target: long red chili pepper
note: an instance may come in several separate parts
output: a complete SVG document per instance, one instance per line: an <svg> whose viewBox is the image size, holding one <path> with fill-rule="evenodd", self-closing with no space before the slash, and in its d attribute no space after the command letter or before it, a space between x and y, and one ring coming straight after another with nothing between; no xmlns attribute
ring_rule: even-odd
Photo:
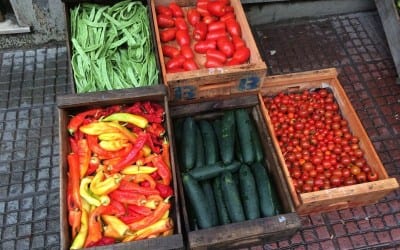
<svg viewBox="0 0 400 250"><path fill-rule="evenodd" d="M132 212L143 215L143 216L147 216L151 215L153 211L149 208L145 206L140 206L132 204L128 204L130 205L127 205L127 209Z"/></svg>
<svg viewBox="0 0 400 250"><path fill-rule="evenodd" d="M164 201L159 203L159 204L152 214L146 217L139 221L129 224L129 228L134 231L139 230L156 222L168 211L171 206L169 202L164 200Z"/></svg>
<svg viewBox="0 0 400 250"><path fill-rule="evenodd" d="M72 228L72 234L75 235L79 232L81 219L80 216L82 208L82 203L79 191L80 183L79 155L73 153L69 153L67 157L68 164L69 170L69 178L68 189L69 193L67 195L67 200L69 212L69 222Z"/></svg>
<svg viewBox="0 0 400 250"><path fill-rule="evenodd" d="M108 194L111 199L114 199L124 204L128 204L143 205L146 201L146 196L142 194L140 194L136 192L127 191L119 190L117 189Z"/></svg>
<svg viewBox="0 0 400 250"><path fill-rule="evenodd" d="M125 191L129 191L134 192L145 195L158 195L160 194L158 190L152 188L144 187L141 186L136 183L125 180L121 180L120 184L118 188L120 190Z"/></svg>
<svg viewBox="0 0 400 250"><path fill-rule="evenodd" d="M105 211L103 210L109 209L104 206L99 206L94 209L94 210L90 212L88 225L89 224L88 230L88 234L85 243L85 247L91 246L97 242L102 238L102 227L100 215Z"/></svg>
<svg viewBox="0 0 400 250"><path fill-rule="evenodd" d="M144 133L140 133L142 134L139 134L136 142L129 154L122 158L120 162L113 166L111 166L110 172L113 173L115 173L120 171L125 167L134 163L133 159L134 160L136 156L143 147L148 140L148 134Z"/></svg>
<svg viewBox="0 0 400 250"><path fill-rule="evenodd" d="M89 167L90 158L91 156L91 152L86 139L80 139L78 142L78 149L79 161L80 173L80 177L83 178L86 174L87 171Z"/></svg>
<svg viewBox="0 0 400 250"><path fill-rule="evenodd" d="M162 155L158 155L152 159L154 166L158 168L157 172L160 176L162 179L162 183L165 185L170 185L172 177L170 168L168 166L163 160L161 156Z"/></svg>
<svg viewBox="0 0 400 250"><path fill-rule="evenodd" d="M85 111L78 114L72 117L67 126L68 132L72 135L77 131L79 127L84 121L88 116L92 116L96 117L102 110L103 109L90 109L92 110Z"/></svg>
<svg viewBox="0 0 400 250"><path fill-rule="evenodd" d="M165 137L164 137L162 145L162 151L161 155L164 162L171 168L170 157L170 144L167 138Z"/></svg>

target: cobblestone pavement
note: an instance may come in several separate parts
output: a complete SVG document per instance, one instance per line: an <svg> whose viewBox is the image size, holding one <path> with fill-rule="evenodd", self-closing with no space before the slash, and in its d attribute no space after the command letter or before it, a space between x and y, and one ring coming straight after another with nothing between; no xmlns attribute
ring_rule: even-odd
<svg viewBox="0 0 400 250"><path fill-rule="evenodd" d="M55 45L33 49L17 49L10 51L0 51L0 249L60 249L59 225L59 156L58 117L56 103L56 96L68 93L70 89L69 84L67 50L65 45ZM260 50L268 66L268 74L273 75L332 67L336 67L340 73L339 78L370 137L389 175L400 178L400 85L395 85L396 73L377 12L368 12L269 25L255 26L253 31ZM302 216L302 229L288 240L253 246L244 249L394 249L400 246L400 191L395 191L376 204L326 213Z"/></svg>

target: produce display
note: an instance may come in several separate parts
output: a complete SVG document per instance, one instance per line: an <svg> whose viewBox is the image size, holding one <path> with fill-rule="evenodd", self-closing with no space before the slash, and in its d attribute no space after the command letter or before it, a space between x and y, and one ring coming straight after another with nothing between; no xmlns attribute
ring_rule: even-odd
<svg viewBox="0 0 400 250"><path fill-rule="evenodd" d="M152 41L152 32L150 27L149 12L146 6L139 1L134 1L126 0L111 6L100 5L89 3L83 3L78 5L70 10L70 16L72 57L71 62L77 93L82 93L98 91L130 88L146 86L158 84L158 71L156 63L156 59Z"/></svg>
<svg viewBox="0 0 400 250"><path fill-rule="evenodd" d="M191 220L190 226L194 229L198 228L203 229L225 224L275 215L279 214L280 206L272 181L265 167L263 150L256 125L248 109L239 109L229 110L216 114L212 118L188 117L176 119L174 126L182 182L188 205L188 213Z"/></svg>
<svg viewBox="0 0 400 250"><path fill-rule="evenodd" d="M210 68L243 64L249 60L250 56L250 51L242 37L242 33L240 25L237 21L235 15L234 10L229 1L223 0L210 1L208 0L198 0L195 6L191 7L181 7L175 2L171 2L167 5L157 5L156 10L157 22L162 49L165 60L165 66L168 73L195 70L201 68Z"/></svg>
<svg viewBox="0 0 400 250"><path fill-rule="evenodd" d="M170 200L173 195L172 180L172 173L170 163L170 146L163 123L165 114L164 107L157 103L146 101L126 105L116 105L103 108L95 108L78 113L71 118L67 126L69 137L70 151L67 156L68 168L67 204L68 210L68 220L71 230L72 243L70 249L76 249L139 240L161 236L171 235L175 227L170 213L172 204Z"/></svg>
<svg viewBox="0 0 400 250"><path fill-rule="evenodd" d="M298 193L310 192L378 180L379 176L367 162L359 143L359 138L350 131L347 120L343 116L332 92L329 88L320 88L296 93L285 93L281 92L272 97L262 97L269 114L273 128L292 181L294 187Z"/></svg>

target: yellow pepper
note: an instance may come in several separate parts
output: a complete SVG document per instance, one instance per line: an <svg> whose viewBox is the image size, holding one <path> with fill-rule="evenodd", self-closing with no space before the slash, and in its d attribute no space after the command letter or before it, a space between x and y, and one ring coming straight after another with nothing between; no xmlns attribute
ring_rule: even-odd
<svg viewBox="0 0 400 250"><path fill-rule="evenodd" d="M115 230L118 236L120 236L117 238L122 238L129 230L129 226L125 224L125 223L115 216L111 215L103 215L101 216L103 220L107 225L109 227L110 227Z"/></svg>
<svg viewBox="0 0 400 250"><path fill-rule="evenodd" d="M119 132L110 132L106 133L103 133L98 136L99 140L107 140L105 141L120 140L124 139L126 140L128 139L123 133Z"/></svg>
<svg viewBox="0 0 400 250"><path fill-rule="evenodd" d="M116 151L120 150L125 147L126 147L129 142L127 141L129 140L112 140L110 141L104 140L99 142L100 147L104 149L104 150L111 151Z"/></svg>
<svg viewBox="0 0 400 250"><path fill-rule="evenodd" d="M128 113L124 113L120 112L122 113L114 113L101 120L104 121L111 121L124 122L129 123L141 128L146 128L147 124L148 126L148 121L145 117Z"/></svg>
<svg viewBox="0 0 400 250"><path fill-rule="evenodd" d="M173 221L172 219L168 217L169 218L162 218L156 222L142 229L136 231L131 235L129 235L122 240L123 242L127 242L135 240L145 239L152 235L156 235L172 229L173 227Z"/></svg>
<svg viewBox="0 0 400 250"><path fill-rule="evenodd" d="M90 186L90 191L94 194L99 196L103 196L117 189L119 186L122 179L122 175L118 173L113 174L110 176L104 179L105 175L103 169L100 169L96 174Z"/></svg>
<svg viewBox="0 0 400 250"><path fill-rule="evenodd" d="M120 172L123 174L129 175L138 174L149 174L153 173L157 171L157 169L156 167L144 166L135 165L131 165L126 167Z"/></svg>
<svg viewBox="0 0 400 250"><path fill-rule="evenodd" d="M120 131L118 129L112 126L110 126L108 122L91 122L91 123L84 125L79 128L81 132L91 135L99 135L105 133L116 132Z"/></svg>
<svg viewBox="0 0 400 250"><path fill-rule="evenodd" d="M80 194L82 198L86 200L89 204L97 207L101 205L108 205L110 202L110 198L106 195L102 195L99 197L93 194L90 190L89 186L92 181L93 177L89 176L88 177L84 177L81 181L80 188Z"/></svg>

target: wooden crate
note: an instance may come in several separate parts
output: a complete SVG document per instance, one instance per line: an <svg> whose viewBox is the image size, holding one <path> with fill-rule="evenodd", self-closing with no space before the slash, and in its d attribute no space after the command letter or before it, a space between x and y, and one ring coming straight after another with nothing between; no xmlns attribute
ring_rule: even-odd
<svg viewBox="0 0 400 250"><path fill-rule="evenodd" d="M231 5L234 9L238 23L240 24L242 32L242 37L251 53L249 62L241 65L220 67L221 68L206 68L202 65L205 60L205 56L195 53L195 59L201 69L191 71L175 73L167 73L165 66L166 58L163 56L155 9L156 5L167 5L174 0L151 0L151 6L153 17L155 24L155 33L158 49L162 73L163 81L168 87L171 104L180 103L206 98L229 95L241 95L258 91L267 72L267 67L260 54L255 41L240 0L230 0ZM178 0L177 2L182 8L185 14L188 8L195 6L197 1L193 0ZM191 35L191 25L188 23L189 29ZM192 48L194 43L192 38ZM176 41L171 44L176 45Z"/></svg>
<svg viewBox="0 0 400 250"><path fill-rule="evenodd" d="M69 65L68 70L71 77L71 81L70 85L72 93L81 94L77 93L76 84L71 63L73 52L73 46L71 40L71 25L70 10L83 3L100 4L98 5L110 6L122 1L120 0L107 0L109 1L103 0L61 0L64 4L64 15L66 26L66 41L67 53ZM155 56L156 61L156 65L158 72L158 85L162 84L162 76L161 72L160 61L158 55L159 54L157 50L155 35L154 23L152 19L153 16L150 14L151 10L148 0L137 0L147 7L149 15L149 22L152 41L153 49ZM143 87L131 87L137 89ZM107 91L97 91L100 92L109 92Z"/></svg>
<svg viewBox="0 0 400 250"><path fill-rule="evenodd" d="M394 0L375 0L376 7L381 19L382 24L386 35L387 40L392 56L395 65L398 78L398 83L400 83L400 46L399 48L400 40L400 19L399 10L396 5Z"/></svg>
<svg viewBox="0 0 400 250"><path fill-rule="evenodd" d="M70 228L68 224L67 203L67 174L68 170L67 159L67 155L70 151L70 144L68 140L69 135L67 130L67 126L70 116L82 111L92 108L104 107L114 105L132 104L137 101L151 101L164 106L166 114L165 125L168 138L172 137L168 103L166 95L166 90L164 85L158 85L157 88L146 89L142 88L133 90L120 90L104 93L89 93L85 95L76 95L72 94L57 97L57 101L59 117L59 135L60 147L59 151L60 179L60 221L61 249L69 249L71 243ZM183 236L181 225L181 217L179 207L179 197L175 195L172 202L171 212L171 216L174 222L174 232L172 236L160 237L151 239L135 241L127 243L120 243L112 245L112 249L135 249L139 250L146 249L184 249ZM178 190L175 167L175 162L172 148L173 144L171 141L171 151L170 149L173 181L172 185L176 195ZM99 249L109 249L111 245L103 247L99 247Z"/></svg>
<svg viewBox="0 0 400 250"><path fill-rule="evenodd" d="M172 106L170 110L172 122L173 124L175 119L190 116L197 118L206 119L221 115L223 111L238 108L245 108L251 111L252 117L256 123L263 145L265 162L272 181L275 185L278 197L281 202L282 211L279 215L240 222L217 226L211 228L196 230L191 228L189 223L190 219L188 212L188 204L185 198L184 192L181 180L181 173L179 169L179 162L176 160L178 184L180 189L182 214L185 233L187 241L187 248L192 249L226 249L243 247L247 247L256 244L262 244L268 241L273 241L285 239L289 239L301 226L300 219L296 213L283 175L278 159L273 149L273 145L268 133L259 104L259 101L256 94L236 98L228 97L222 98L218 100L209 100L192 104ZM179 154L175 146L175 160Z"/></svg>
<svg viewBox="0 0 400 250"><path fill-rule="evenodd" d="M295 189L292 183L290 175L280 148L267 110L264 104L261 105L268 127L269 132L272 136L272 140L278 155L290 192L292 198L298 214L302 215L317 212L323 212L353 207L375 203L393 190L399 187L397 180L389 177L377 154L352 105L340 83L337 78L337 73L336 69L328 69L324 70L314 71L292 74L267 77L261 89L259 97L261 102L263 96L273 96L280 92L297 91L316 88L329 88L333 93L344 118L348 121L351 133L360 138L359 146L363 151L367 162L379 175L379 180L365 183L300 194L296 193Z"/></svg>

